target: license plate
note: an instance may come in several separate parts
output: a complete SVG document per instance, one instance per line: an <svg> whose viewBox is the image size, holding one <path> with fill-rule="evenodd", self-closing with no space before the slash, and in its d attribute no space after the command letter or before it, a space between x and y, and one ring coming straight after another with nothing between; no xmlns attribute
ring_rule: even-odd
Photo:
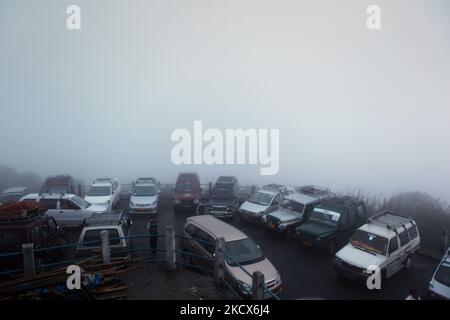
<svg viewBox="0 0 450 320"><path fill-rule="evenodd" d="M184 195L185 197L189 197L192 195L189 193L185 193Z"/></svg>
<svg viewBox="0 0 450 320"><path fill-rule="evenodd" d="M275 225L273 224L269 224L269 228L274 229L275 229Z"/></svg>
<svg viewBox="0 0 450 320"><path fill-rule="evenodd" d="M305 246L311 246L311 243L307 241L301 241L301 244Z"/></svg>

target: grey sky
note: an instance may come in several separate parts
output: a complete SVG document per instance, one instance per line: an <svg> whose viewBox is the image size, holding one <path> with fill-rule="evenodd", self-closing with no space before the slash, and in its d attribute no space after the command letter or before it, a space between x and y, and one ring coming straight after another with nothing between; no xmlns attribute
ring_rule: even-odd
<svg viewBox="0 0 450 320"><path fill-rule="evenodd" d="M125 181L140 175L155 175L165 182L174 180L179 171L196 170L205 182L221 174L237 174L242 184L274 181L298 185L314 183L339 189L360 188L373 194L412 190L421 190L450 200L450 2L446 0L402 1L301 1L221 0L99 1L33 1L1 0L0 8L0 162L20 170L31 170L43 176L53 173L67 173L90 181L97 176L113 175ZM204 126L218 128L280 128L280 171L276 177L259 177L259 166L176 167L170 161L170 133L177 128L192 128L194 120L203 120ZM366 7L371 4L380 5L382 12L382 31L369 31L366 27ZM77 31L66 30L66 7L77 3L82 9L82 29Z"/></svg>

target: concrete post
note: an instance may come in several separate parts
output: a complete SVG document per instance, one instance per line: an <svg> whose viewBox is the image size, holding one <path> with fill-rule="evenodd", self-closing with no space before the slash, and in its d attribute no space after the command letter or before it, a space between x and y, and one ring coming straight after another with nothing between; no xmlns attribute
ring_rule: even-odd
<svg viewBox="0 0 450 320"><path fill-rule="evenodd" d="M22 244L23 257L24 273L25 278L30 278L35 276L35 261L34 248L34 244L32 243L25 243L27 244Z"/></svg>
<svg viewBox="0 0 450 320"><path fill-rule="evenodd" d="M441 244L442 243L443 250L444 254L447 250L448 246L448 230L442 230L442 240Z"/></svg>
<svg viewBox="0 0 450 320"><path fill-rule="evenodd" d="M214 273L215 281L217 285L221 285L223 283L224 279L224 260L225 260L223 251L225 246L225 242L224 238L218 238L220 239L216 239L215 248L215 260Z"/></svg>
<svg viewBox="0 0 450 320"><path fill-rule="evenodd" d="M166 265L167 269L172 271L175 270L176 266L176 262L175 241L175 236L174 227L171 225L167 225L165 231L165 245Z"/></svg>
<svg viewBox="0 0 450 320"><path fill-rule="evenodd" d="M101 242L101 246L103 263L106 264L112 263L111 262L111 254L110 250L109 233L107 230L103 230L100 232Z"/></svg>
<svg viewBox="0 0 450 320"><path fill-rule="evenodd" d="M255 300L264 300L264 285L265 283L264 274L259 271L255 271L252 276L252 299Z"/></svg>
<svg viewBox="0 0 450 320"><path fill-rule="evenodd" d="M212 184L213 183L209 182L208 189L208 196L211 197L212 188Z"/></svg>
<svg viewBox="0 0 450 320"><path fill-rule="evenodd" d="M83 197L82 191L82 187L80 183L78 186L78 195L81 197Z"/></svg>

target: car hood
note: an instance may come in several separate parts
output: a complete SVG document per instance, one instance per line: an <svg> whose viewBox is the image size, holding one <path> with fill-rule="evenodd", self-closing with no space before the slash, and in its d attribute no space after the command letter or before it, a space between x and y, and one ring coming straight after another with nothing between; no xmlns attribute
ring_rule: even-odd
<svg viewBox="0 0 450 320"><path fill-rule="evenodd" d="M336 257L350 264L360 268L367 269L368 266L373 265L379 266L386 257L378 254L372 254L359 249L354 247L350 244L348 244L336 253Z"/></svg>
<svg viewBox="0 0 450 320"><path fill-rule="evenodd" d="M242 266L248 273L252 275L255 271L259 271L264 274L264 278L266 283L275 279L278 275L278 271L266 257L264 260L256 263ZM252 285L252 278L243 270L237 266L229 266L228 264L228 268L231 274L235 279L243 281L251 287Z"/></svg>
<svg viewBox="0 0 450 320"><path fill-rule="evenodd" d="M302 216L302 214L294 212L281 208L270 214L267 216L272 216L277 218L281 220L279 221L288 221L301 218Z"/></svg>
<svg viewBox="0 0 450 320"><path fill-rule="evenodd" d="M234 202L234 199L210 199L208 202L208 206L233 206Z"/></svg>
<svg viewBox="0 0 450 320"><path fill-rule="evenodd" d="M263 205L255 203L249 201L245 201L241 206L240 209L250 212L255 213L264 212L268 207L267 205Z"/></svg>
<svg viewBox="0 0 450 320"><path fill-rule="evenodd" d="M450 287L443 284L437 281L433 278L432 282L431 280L432 287L431 291L435 292L435 293L448 299L450 299Z"/></svg>
<svg viewBox="0 0 450 320"><path fill-rule="evenodd" d="M154 196L131 196L131 198L130 200L135 204L151 204L157 200L157 196L156 195Z"/></svg>
<svg viewBox="0 0 450 320"><path fill-rule="evenodd" d="M110 195L108 196L87 196L86 195L85 200L92 204L98 204L105 203L108 201L112 201L112 196Z"/></svg>
<svg viewBox="0 0 450 320"><path fill-rule="evenodd" d="M86 208L87 211L98 212L104 212L108 210L109 209L105 206L104 206L97 204L90 204L92 205Z"/></svg>
<svg viewBox="0 0 450 320"><path fill-rule="evenodd" d="M296 229L297 233L302 233L311 235L316 236L325 236L336 231L336 228L327 224L314 221L307 221Z"/></svg>

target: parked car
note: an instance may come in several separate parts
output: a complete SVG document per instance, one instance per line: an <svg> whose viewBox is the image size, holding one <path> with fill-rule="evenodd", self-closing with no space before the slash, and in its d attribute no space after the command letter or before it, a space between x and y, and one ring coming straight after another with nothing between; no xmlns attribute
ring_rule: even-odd
<svg viewBox="0 0 450 320"><path fill-rule="evenodd" d="M106 207L109 211L116 206L120 200L121 189L120 185L116 179L112 178L97 178L93 183L88 190L84 198L88 202L93 204L97 204Z"/></svg>
<svg viewBox="0 0 450 320"><path fill-rule="evenodd" d="M427 296L432 299L443 299L450 300L450 247L447 251L442 259L439 265L436 269L429 284Z"/></svg>
<svg viewBox="0 0 450 320"><path fill-rule="evenodd" d="M181 209L187 208L192 209L196 209L200 201L201 194L202 190L200 186L200 182L198 174L194 173L180 173L177 178L174 190L174 207L175 213Z"/></svg>
<svg viewBox="0 0 450 320"><path fill-rule="evenodd" d="M333 265L338 274L357 280L365 282L368 276L373 272L368 270L369 266L377 266L381 272L382 279L386 279L391 277L402 268L409 268L411 263L412 256L418 251L420 244L420 238L417 226L414 220L410 217L384 211L369 218L366 224L357 229L348 244L336 253L335 260Z"/></svg>
<svg viewBox="0 0 450 320"><path fill-rule="evenodd" d="M209 199L205 207L205 214L209 214L219 218L226 218L233 217L237 210L239 206L239 195L240 189L238 181L236 177L228 176L220 176L217 180L215 184L210 193Z"/></svg>
<svg viewBox="0 0 450 320"><path fill-rule="evenodd" d="M23 196L27 194L27 188L25 187L15 187L13 188L9 188L0 193L0 204L11 201L15 202L20 200Z"/></svg>
<svg viewBox="0 0 450 320"><path fill-rule="evenodd" d="M261 271L264 275L266 288L270 290L274 293L280 293L282 285L280 274L272 264L265 256L262 250L253 240L236 228L210 215L201 215L188 218L184 226L183 231L184 238L181 242L182 250L195 254L183 256L188 264L199 266L213 270L214 266L215 248L215 240L223 237L225 241L225 281L233 287L242 297L247 298L251 296L252 278L245 271L251 274L256 271ZM265 298L271 298L270 293L265 293Z"/></svg>
<svg viewBox="0 0 450 320"><path fill-rule="evenodd" d="M72 176L68 175L51 175L46 178L41 188L40 193L56 193L73 194L77 194L78 191L74 180Z"/></svg>
<svg viewBox="0 0 450 320"><path fill-rule="evenodd" d="M332 194L329 189L312 186L305 186L298 189L293 193L286 195L281 202L279 209L271 213L262 216L262 220L269 229L279 232L291 234L298 225L305 221L314 208L319 202L332 196Z"/></svg>
<svg viewBox="0 0 450 320"><path fill-rule="evenodd" d="M22 251L22 244L27 243L34 243L36 265L46 264L63 253L65 248L58 248L54 250L49 250L41 251L37 249L62 246L68 243L64 230L58 224L53 217L46 215L46 207L38 203L22 202L4 204L0 206L0 254L5 254ZM4 271L22 268L23 264L22 255L15 255L1 259L0 267L0 271Z"/></svg>
<svg viewBox="0 0 450 320"><path fill-rule="evenodd" d="M238 213L241 218L247 221L262 222L262 217L270 213L279 209L279 205L285 196L294 192L294 190L281 185L273 184L265 185L262 189L257 191L250 196L239 208Z"/></svg>
<svg viewBox="0 0 450 320"><path fill-rule="evenodd" d="M73 194L67 194L50 193L46 194L29 194L23 197L20 201L35 202L45 205L48 210L46 212L47 215L54 218L58 224L67 227L80 227L86 218L90 216L95 212L102 212L106 211L106 207L89 203L89 202L78 196Z"/></svg>
<svg viewBox="0 0 450 320"><path fill-rule="evenodd" d="M109 241L111 253L111 258L126 259L130 257L132 246L132 239L127 238L131 235L132 221L121 211L109 211L102 213L95 213L85 220L84 226L80 234L78 245L75 252L77 257L82 257L100 255L101 257L101 239L100 232L105 229L109 234Z"/></svg>
<svg viewBox="0 0 450 320"><path fill-rule="evenodd" d="M138 178L134 184L130 193L130 200L129 205L130 213L157 213L158 209L159 198L160 190L160 185L158 181L154 178Z"/></svg>
<svg viewBox="0 0 450 320"><path fill-rule="evenodd" d="M301 244L327 251L331 254L335 254L336 250L346 245L353 234L355 230L365 223L367 219L367 210L364 202L352 197L337 197L324 200L317 205L304 223L295 228L294 237L299 240Z"/></svg>

